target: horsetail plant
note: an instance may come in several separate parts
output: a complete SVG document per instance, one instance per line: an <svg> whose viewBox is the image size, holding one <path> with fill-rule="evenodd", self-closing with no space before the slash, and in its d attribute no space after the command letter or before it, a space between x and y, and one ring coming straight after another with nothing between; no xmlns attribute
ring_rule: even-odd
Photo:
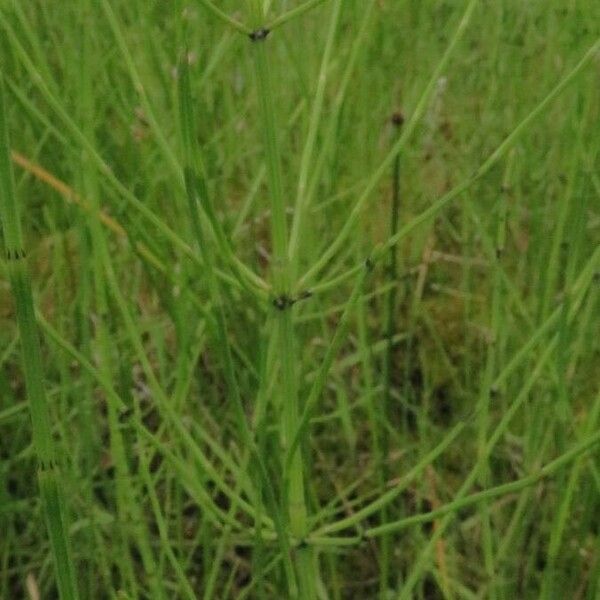
<svg viewBox="0 0 600 600"><path fill-rule="evenodd" d="M298 426L299 414L298 384L296 371L297 365L291 293L291 265L288 252L288 231L280 152L276 123L274 95L271 77L269 57L266 44L271 30L263 26L264 21L263 4L258 0L253 0L251 16L255 28L249 37L253 47L253 55L266 157L271 206L272 271L274 295L273 306L281 375L278 392L281 415L281 432L283 449L288 449L291 445ZM305 493L304 468L301 453L297 451L290 457L289 480L285 482L284 494L290 535L303 542L308 532L307 510ZM311 548L303 545L296 550L296 573L300 598L311 600L316 597L316 572L315 555Z"/></svg>
<svg viewBox="0 0 600 600"><path fill-rule="evenodd" d="M261 485L265 488L268 504L272 513L275 526L285 557L289 555L289 544L269 482L267 472L256 446L244 409L230 346L226 341L227 335L226 315L220 286L214 274L214 261L211 237L220 237L220 227L216 219L207 183L207 174L203 159L194 138L196 124L190 80L189 67L186 56L180 66L178 94L179 100L180 133L182 141L184 160L184 174L186 193L191 224L197 247L205 262L204 274L208 284L210 298L213 306L215 334L220 352L221 365L227 385L228 394L233 403L239 428L243 436L246 451L240 468L244 473L250 464L257 466L257 490ZM291 593L295 594L296 584L289 558L284 560ZM217 571L213 569L204 596L209 598ZM221 561L225 546L222 542L217 553L216 564ZM231 518L239 506L235 497L229 511ZM255 505L260 506L260 496L254 488L252 494ZM256 524L260 538L260 529L261 525L260 520ZM240 481L235 491L239 492ZM256 297L255 301L260 302L260 297Z"/></svg>
<svg viewBox="0 0 600 600"><path fill-rule="evenodd" d="M282 411L282 444L286 452L286 498L291 539L302 542L295 552L295 567L301 598L315 598L318 578L315 559L311 544L334 532L359 523L362 517L383 510L401 490L394 490L382 495L380 499L351 517L325 525L311 534L308 525L304 467L299 450L301 439L306 428L312 407L319 395L332 359L331 355L339 345L343 332L341 324L321 368L318 382L311 392L304 411L299 406L293 311L295 296L310 284L315 289L324 284L315 279L334 258L350 234L376 186L391 166L398 170L398 156L409 140L425 112L433 89L450 60L469 23L477 5L477 0L469 1L443 56L434 70L407 124L383 162L370 179L336 238L296 282L295 264L290 264L289 241L279 142L276 124L274 95L267 44L273 30L264 24L263 2L251 1L253 30L248 31L237 22L234 28L248 36L253 45L253 55L265 149L271 205L271 223L273 295L274 317L281 374L279 388L279 406ZM392 221L392 230L386 242L375 247L367 263L369 269L387 255L414 228L438 214L442 208L457 198L482 177L499 161L527 127L569 83L590 59L596 50L592 49L567 77L524 119L477 170L474 174L445 194L420 215L397 231L397 212ZM479 475L492 447L526 396L527 386L519 396L486 446L483 455L461 488L458 497L465 494ZM430 548L442 534L448 523L446 518L416 564L400 596L408 597L423 569ZM360 276L350 300L346 305L345 317L357 299L362 280ZM364 270L364 265L357 265L346 272L342 278L357 276ZM372 531L384 536L393 529L386 524ZM203 4L224 21L229 21L216 13L209 0L202 0ZM298 233L293 229L292 244L298 244ZM304 188L306 175L301 172L300 188ZM531 386L539 374L538 369L527 385ZM450 440L461 431L460 427L451 433ZM294 246L291 259L297 259L297 250ZM546 352L540 364L544 365L549 356ZM295 215L297 225L302 214ZM387 571L384 556L383 574ZM300 208L304 199L299 197ZM385 582L381 591L385 595Z"/></svg>
<svg viewBox="0 0 600 600"><path fill-rule="evenodd" d="M566 121L579 139L547 148L547 171L532 168L539 133L532 124L598 54L591 32L569 46L571 67L532 104L512 105L506 87L523 83L508 61L528 55L523 63L536 66L539 23L527 15L513 33L506 0L484 11L477 0L441 7L368 0L243 0L243 10L227 13L233 2L195 0L211 17L199 19L185 1L157 9L140 0L84 0L29 18L41 0L0 9L7 82L25 117L20 151L9 149L7 108L0 97L0 214L7 259L2 265L15 289L41 494L61 598L91 597L221 599L422 598L438 591L443 597L522 597L540 583L542 598L553 599L582 573L593 596L593 520L600 394L589 410L590 386L577 367L595 365L589 331L597 312L600 247L594 246L597 222L579 196L600 192L600 181L591 170L599 147L589 128L598 105L591 85L570 118L553 121L550 136ZM74 320L65 306L51 325L34 309L9 158L26 170L25 186L48 185L59 194L27 220L47 220L37 229L41 242L51 246L50 296L65 300L75 290ZM11 552L23 514L34 514L36 503L0 487L15 518L0 554L0 597L11 596L38 576L42 598L56 585L30 550ZM51 434L69 422L81 429L67 465L86 470L72 505L80 507L78 519L68 528L57 457L62 455ZM401 89L408 119L385 145L378 125L390 109L384 90ZM426 158L419 151L422 126L441 78L450 85ZM52 412L45 399L36 326L60 351L46 389ZM508 86L494 78L486 101L470 93L487 67L497 76L506 68ZM536 206L541 191L545 210L558 209L552 241L545 241ZM8 345L0 350L0 396L17 338L9 328ZM523 556L511 553L520 541L529 552L522 574L537 581L520 586L513 574ZM425 271L431 286L402 284L407 320L401 320L399 282ZM562 148L571 172L563 182L550 183ZM559 46L544 40L549 50L548 81L554 81ZM392 210L378 208L388 175L392 175ZM67 532L78 535L76 590ZM419 265L419 245L435 236L437 250ZM0 410L0 424L20 416L27 404ZM493 53L479 33L491 25L499 40ZM560 20L555 6L546 11L549 34ZM482 563L462 577L463 565L481 553ZM505 120L515 108L521 120L504 132ZM46 48L47 41L64 32L65 46ZM542 514L531 542L527 521L536 518ZM547 256L552 264L537 278L536 271ZM400 341L405 364L398 364L395 348ZM482 119L473 135L473 106ZM12 470L28 449L5 463ZM6 436L13 448L23 444L17 436ZM310 20L307 12L321 5L321 14ZM567 254L562 242L579 237ZM402 164L402 216L400 220L400 160ZM543 503L532 502L543 486ZM63 415L52 427L49 414Z"/></svg>
<svg viewBox="0 0 600 600"><path fill-rule="evenodd" d="M15 190L14 177L11 166L8 127L8 115L5 102L4 83L0 78L0 214L7 268L15 300L17 321L20 334L24 374L29 404L33 441L38 467L37 473L39 489L49 535L54 563L57 584L61 600L76 600L78 596L70 547L64 498L64 486L56 456L50 413L44 386L41 353L30 278L27 268L24 242Z"/></svg>

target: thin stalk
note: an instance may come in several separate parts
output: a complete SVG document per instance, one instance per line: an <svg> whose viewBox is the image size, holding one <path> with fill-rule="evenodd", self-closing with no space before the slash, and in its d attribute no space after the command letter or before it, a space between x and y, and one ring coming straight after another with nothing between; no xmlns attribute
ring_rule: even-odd
<svg viewBox="0 0 600 600"><path fill-rule="evenodd" d="M540 597L552 599L560 573L558 566L562 548L564 533L568 526L569 518L573 510L572 506L583 467L583 455L578 455L568 474L568 478L564 483L564 493L555 516L549 540L547 554L547 564L544 571L544 580L542 586L543 593ZM600 418L600 392L597 396L584 427L584 435L589 438L597 431Z"/></svg>
<svg viewBox="0 0 600 600"><path fill-rule="evenodd" d="M379 527L372 528L365 531L366 537L376 537L387 533L400 531L408 526L430 522L441 517L451 517L462 509L503 496L518 492L534 485L544 479L551 477L564 468L572 463L581 461L584 454L593 451L600 442L600 432L595 432L563 454L532 473L522 478L468 495L457 494L454 500L432 511L408 517L398 521ZM409 593L408 589L403 593Z"/></svg>
<svg viewBox="0 0 600 600"><path fill-rule="evenodd" d="M302 439L308 427L315 408L320 399L327 382L327 377L337 355L346 337L350 323L350 317L360 299L363 288L369 269L365 267L356 281L334 334L331 342L328 347L307 397L305 404L287 452L286 461L286 474L290 471Z"/></svg>
<svg viewBox="0 0 600 600"><path fill-rule="evenodd" d="M209 245L205 229L206 213L212 213L212 209L206 210L211 201L208 193L204 163L200 154L196 149L195 138L196 126L191 89L189 66L187 62L187 44L179 74L180 132L183 144L185 183L188 200L188 207L194 235L200 252L204 255L207 268L204 274L208 282L209 291L214 308L216 325L214 333L216 347L220 348L222 365L225 371L229 394L233 396L237 405L242 403L227 336L225 316L220 288L214 275L214 264L213 249ZM203 597L210 598L214 596L214 589L226 546L231 534L231 524L227 522L211 563L211 568L207 575ZM243 478L237 477L233 500L228 512L228 518L233 522L239 507L238 496L242 486ZM246 451L242 463L241 472L245 474L248 464L248 455ZM204 209L204 215L200 210L201 205ZM252 493L256 502L257 494Z"/></svg>
<svg viewBox="0 0 600 600"><path fill-rule="evenodd" d="M393 367L393 340L396 330L396 304L398 272L397 247L394 245L389 247L388 268L388 280L390 284L386 297L385 333L387 341L386 355L384 363L384 417L388 419L390 407L392 382L391 378ZM401 158L399 153L395 159L392 174L392 196L390 210L390 220L389 237L393 238L398 230L400 205L400 178ZM401 126L402 120L401 115L394 115L393 124L398 130Z"/></svg>
<svg viewBox="0 0 600 600"><path fill-rule="evenodd" d="M309 11L327 0L308 0L299 6L284 13L270 22L266 28L271 31L283 25Z"/></svg>
<svg viewBox="0 0 600 600"><path fill-rule="evenodd" d="M217 331L217 344L229 395L233 402L239 427L246 446L246 451L242 460L244 470L252 458L256 464L260 483L265 484L268 480L267 472L257 448L245 413L228 337L225 311L220 286L216 276L215 262L207 235L207 224L211 222L210 214L214 214L206 181L206 172L203 159L194 142L195 118L190 81L189 67L185 62L181 67L179 86L180 116L181 121L180 126L185 164L185 180L190 215L194 234L201 254L207 267L204 272L208 283ZM268 492L274 522L282 547L282 551L287 558L290 542L286 540L275 503ZM290 568L289 557L284 562L290 590L296 590L295 579ZM232 518L238 506L237 493L240 487L238 483L229 513ZM216 573L214 568L205 590L205 597L209 597ZM253 490L254 509L260 514L262 507L258 494ZM225 546L222 542L217 551L217 562L221 561ZM230 529L228 525L223 540L228 537Z"/></svg>
<svg viewBox="0 0 600 600"><path fill-rule="evenodd" d="M238 32L247 35L251 34L251 30L245 25L241 23L216 6L214 3L209 0L198 0L198 2L222 22L228 25Z"/></svg>
<svg viewBox="0 0 600 600"><path fill-rule="evenodd" d="M478 454L482 461L482 466L479 478L479 484L484 488L489 486L491 482L491 475L489 467L489 462L485 457L486 440L489 428L491 402L495 391L491 384L497 369L500 340L502 334L501 327L503 291L501 271L501 261L505 251L506 221L506 198L501 196L496 236L496 246L495 261L493 270L492 299L490 329L485 366L483 373L479 402L480 406L478 434ZM495 581L494 550L491 519L488 503L482 502L480 506L480 510L482 525L482 541L484 561L487 575L490 581ZM502 188L507 189L509 185L513 156L511 153L507 166ZM490 598L496 598L496 589L490 588Z"/></svg>
<svg viewBox="0 0 600 600"><path fill-rule="evenodd" d="M557 281L562 268L560 255L563 244L570 242L566 238L569 215L571 210L577 177L577 169L581 168L577 157L579 153L573 152L568 184L558 208L554 209L556 213L556 223L551 236L551 248L546 260L547 267L544 271L543 287L540 297L539 320L542 321L547 317L552 305L553 298L556 293ZM578 146L581 144L573 144Z"/></svg>
<svg viewBox="0 0 600 600"><path fill-rule="evenodd" d="M318 131L323 113L325 92L327 81L327 75L330 65L334 43L340 20L342 0L335 0L333 6L327 37L320 68L313 106L310 117L307 138L303 149L296 196L296 201L289 243L289 252L293 273L295 274L299 259L298 247L310 196L308 192L309 179L317 138Z"/></svg>
<svg viewBox="0 0 600 600"><path fill-rule="evenodd" d="M76 600L78 596L65 515L64 488L59 467L57 463L49 410L44 387L41 354L30 279L26 264L23 238L14 186L14 178L10 161L7 116L4 97L4 84L0 79L0 211L8 273L16 303L17 319L21 340L24 373L32 425L33 443L38 463L38 481L50 539L55 568L55 575L61 600Z"/></svg>
<svg viewBox="0 0 600 600"><path fill-rule="evenodd" d="M106 402L109 437L108 445L116 474L114 485L115 519L114 562L117 566L116 573L120 574L120 584L136 597L139 592L134 566L129 546L131 539L131 532L128 524L132 521L136 522L131 509L137 505L137 500L131 495L132 487L122 430L119 421L119 415L123 408L123 402L108 393L104 398ZM82 188L90 203L91 214L86 212L82 229L89 231L90 241L90 262L86 267L90 273L94 295L94 310L97 316L93 333L93 340L90 345L98 359L98 369L106 380L110 380L113 372L112 347L106 321L110 318L99 252L101 244L104 239L100 220L97 216L97 180L93 173L86 168L86 154L82 152L77 168L80 174ZM93 119L95 112L89 59L92 55L89 35L79 35L79 58L78 63L79 88L78 117L83 131L93 134ZM87 1L79 26L79 31L84 32L91 21L90 2ZM39 322L49 336L54 337L43 320Z"/></svg>
<svg viewBox="0 0 600 600"><path fill-rule="evenodd" d="M276 313L274 317L281 372L280 383L278 391L282 413L281 422L281 436L284 449L289 448L298 427L299 415L298 397L297 364L292 306L290 296L290 265L288 251L288 227L286 218L280 152L276 126L274 94L271 79L271 71L265 37L259 36L252 40L254 62L266 156L271 205L271 237L273 246L272 273L275 296L274 304ZM290 535L302 541L308 534L303 461L300 451L292 453L289 472L289 487L285 501L287 505ZM296 551L295 558L300 597L309 600L316 597L315 555L312 549L303 546ZM262 24L263 15L260 1L253 1L253 18L259 32ZM282 466L285 474L285 462Z"/></svg>
<svg viewBox="0 0 600 600"><path fill-rule="evenodd" d="M387 277L391 285L386 295L385 331L386 341L386 350L383 367L383 382L384 387L383 402L383 414L384 426L379 428L379 433L381 440L383 459L381 470L384 481L388 481L389 475L386 459L389 455L390 447L389 434L385 425L389 420L391 412L392 375L394 368L394 338L396 330L396 304L398 273L397 247L393 246L389 248L388 269ZM401 156L399 152L395 158L392 171L392 194L390 210L390 218L389 237L393 237L397 231L399 222L400 200L400 178ZM380 543L380 593L383 599L387 593L390 574L390 536L383 536ZM402 113L395 113L392 118L392 125L395 133L400 131L403 121ZM388 521L387 507L383 507L380 517L383 524Z"/></svg>

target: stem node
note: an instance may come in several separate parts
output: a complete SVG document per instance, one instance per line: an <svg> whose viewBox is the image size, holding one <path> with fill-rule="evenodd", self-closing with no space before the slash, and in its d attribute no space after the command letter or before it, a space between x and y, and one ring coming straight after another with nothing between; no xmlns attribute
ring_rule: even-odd
<svg viewBox="0 0 600 600"><path fill-rule="evenodd" d="M255 30L248 34L248 36L252 42L258 42L266 40L269 35L271 31L269 28L262 27Z"/></svg>

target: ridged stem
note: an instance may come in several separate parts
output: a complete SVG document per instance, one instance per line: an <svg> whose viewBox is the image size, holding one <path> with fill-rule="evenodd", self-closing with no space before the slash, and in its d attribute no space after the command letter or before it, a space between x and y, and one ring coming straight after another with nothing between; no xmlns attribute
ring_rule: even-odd
<svg viewBox="0 0 600 600"><path fill-rule="evenodd" d="M13 174L11 169L7 117L5 105L3 83L0 79L0 219L3 231L8 273L16 303L16 313L21 342L25 380L32 425L33 443L38 463L38 481L54 559L56 581L61 600L74 600L78 597L66 523L63 492L64 488L56 458L48 405L44 387L41 354L30 279L26 264L22 232L15 193Z"/></svg>
<svg viewBox="0 0 600 600"><path fill-rule="evenodd" d="M259 2L253 2L253 14L257 35L251 36L254 62L261 117L261 123L266 155L267 170L270 194L273 286L275 293L274 306L275 314L274 318L281 376L278 391L281 411L281 434L283 447L287 450L292 442L299 423L298 387L296 372L295 332L290 294L290 265L288 253L288 228L282 180L281 153L278 140L275 115L275 105L267 47L268 31L261 29L263 15ZM303 540L308 533L307 512L305 494L304 470L301 453L297 449L290 458L289 479L285 501L289 523L289 533L296 539ZM316 594L315 558L311 549L301 544L294 556L300 595L301 599L313 599ZM285 473L285 462L281 468Z"/></svg>

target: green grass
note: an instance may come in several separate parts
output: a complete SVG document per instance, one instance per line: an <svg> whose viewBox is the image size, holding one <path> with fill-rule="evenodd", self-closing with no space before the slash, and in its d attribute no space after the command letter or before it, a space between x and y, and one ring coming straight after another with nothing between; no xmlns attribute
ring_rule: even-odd
<svg viewBox="0 0 600 600"><path fill-rule="evenodd" d="M599 303L600 243L600 5L590 0L425 2L364 0L208 1L155 3L111 0L52 3L0 2L0 65L4 98L0 115L0 220L4 252L0 264L0 598L407 599L597 598L600 593L600 384ZM405 120L400 127L391 118L400 110Z"/></svg>

